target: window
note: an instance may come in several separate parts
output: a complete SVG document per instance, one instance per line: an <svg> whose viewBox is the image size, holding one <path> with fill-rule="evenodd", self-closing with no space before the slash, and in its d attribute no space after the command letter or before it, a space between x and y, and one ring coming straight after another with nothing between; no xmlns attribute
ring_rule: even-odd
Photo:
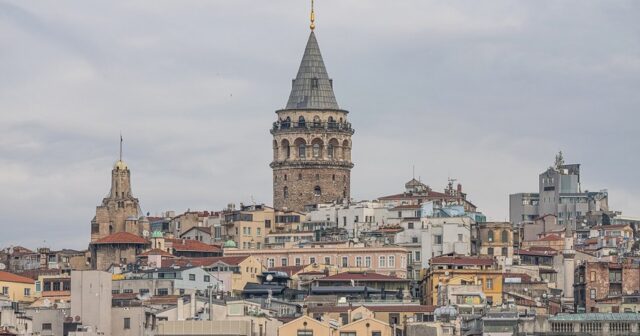
<svg viewBox="0 0 640 336"><path fill-rule="evenodd" d="M315 186L314 189L314 196L321 196L321 190L320 186Z"/></svg>
<svg viewBox="0 0 640 336"><path fill-rule="evenodd" d="M45 283L44 281L44 291L51 291L51 282L46 281Z"/></svg>
<svg viewBox="0 0 640 336"><path fill-rule="evenodd" d="M382 336L382 335L381 331L372 331L372 332L371 336Z"/></svg>
<svg viewBox="0 0 640 336"><path fill-rule="evenodd" d="M378 267L381 268L385 268L386 266L386 257L384 256L379 256L379 260Z"/></svg>
<svg viewBox="0 0 640 336"><path fill-rule="evenodd" d="M503 243L507 243L508 241L508 232L507 230L503 230L501 234L501 240Z"/></svg>
<svg viewBox="0 0 640 336"><path fill-rule="evenodd" d="M45 330L47 331L51 331L52 329L52 324L50 323L43 323L42 326L42 330L45 331Z"/></svg>
<svg viewBox="0 0 640 336"><path fill-rule="evenodd" d="M508 254L508 249L507 247L503 247L501 252L502 256L507 256Z"/></svg>
<svg viewBox="0 0 640 336"><path fill-rule="evenodd" d="M348 267L348 258L347 256L343 256L342 259L342 267Z"/></svg>
<svg viewBox="0 0 640 336"><path fill-rule="evenodd" d="M442 243L442 235L434 235L434 244L441 245Z"/></svg>
<svg viewBox="0 0 640 336"><path fill-rule="evenodd" d="M52 284L53 288L53 291L60 291L60 283L56 281L57 282L53 282Z"/></svg>
<svg viewBox="0 0 640 336"><path fill-rule="evenodd" d="M487 278L486 281L486 288L489 289L493 289L493 279L489 278Z"/></svg>
<svg viewBox="0 0 640 336"><path fill-rule="evenodd" d="M150 292L149 289L143 288L141 289L139 289L139 294L142 295L148 294Z"/></svg>
<svg viewBox="0 0 640 336"><path fill-rule="evenodd" d="M298 127L302 127L302 128L306 127L306 125L305 118L302 116L300 116L298 120Z"/></svg>
<svg viewBox="0 0 640 336"><path fill-rule="evenodd" d="M204 282L210 282L210 276L208 275L204 275L204 279L203 277Z"/></svg>
<svg viewBox="0 0 640 336"><path fill-rule="evenodd" d="M458 234L458 242L462 242L463 240L463 234Z"/></svg>
<svg viewBox="0 0 640 336"><path fill-rule="evenodd" d="M596 290L594 289L590 289L590 298L592 299L596 299Z"/></svg>
<svg viewBox="0 0 640 336"><path fill-rule="evenodd" d="M303 143L298 145L298 154L299 158L303 158L302 159L306 158L306 145Z"/></svg>
<svg viewBox="0 0 640 336"><path fill-rule="evenodd" d="M395 255L394 257L393 255L388 257L388 267L393 268L395 268Z"/></svg>
<svg viewBox="0 0 640 336"><path fill-rule="evenodd" d="M116 289L114 289L113 291L112 289L112 294L120 294L120 290Z"/></svg>
<svg viewBox="0 0 640 336"><path fill-rule="evenodd" d="M324 264L327 265L331 264L330 257L325 257L324 260Z"/></svg>
<svg viewBox="0 0 640 336"><path fill-rule="evenodd" d="M191 281L195 281L196 279L196 275L194 274L189 274L189 280Z"/></svg>
<svg viewBox="0 0 640 336"><path fill-rule="evenodd" d="M311 265L312 264L315 264L316 262L316 258L314 257L310 257L309 261Z"/></svg>
<svg viewBox="0 0 640 336"><path fill-rule="evenodd" d="M271 220L265 220L265 228L271 228Z"/></svg>
<svg viewBox="0 0 640 336"><path fill-rule="evenodd" d="M319 158L321 155L321 148L319 144L318 143L314 143L312 147L312 153L314 158Z"/></svg>
<svg viewBox="0 0 640 336"><path fill-rule="evenodd" d="M362 258L361 256L357 256L356 259L356 267L362 267Z"/></svg>
<svg viewBox="0 0 640 336"><path fill-rule="evenodd" d="M412 237L412 243L418 243L418 237Z"/></svg>
<svg viewBox="0 0 640 336"><path fill-rule="evenodd" d="M421 259L421 252L419 251L414 251L414 260L416 261L420 261Z"/></svg>
<svg viewBox="0 0 640 336"><path fill-rule="evenodd" d="M413 229L414 227L414 223L408 223L407 226L408 224L408 229Z"/></svg>
<svg viewBox="0 0 640 336"><path fill-rule="evenodd" d="M358 223L359 221L359 216L355 216L354 221L354 223Z"/></svg>
<svg viewBox="0 0 640 336"><path fill-rule="evenodd" d="M161 288L157 289L157 295L160 296L167 296L168 294L168 289L166 288Z"/></svg>
<svg viewBox="0 0 640 336"><path fill-rule="evenodd" d="M301 173L299 174L298 175L298 180L302 180L303 178Z"/></svg>
<svg viewBox="0 0 640 336"><path fill-rule="evenodd" d="M281 258L281 266L287 266L288 264L288 259L286 258Z"/></svg>
<svg viewBox="0 0 640 336"><path fill-rule="evenodd" d="M366 256L365 259L365 267L370 268L371 266L371 258L370 256Z"/></svg>
<svg viewBox="0 0 640 336"><path fill-rule="evenodd" d="M267 261L267 266L268 268L272 268L275 267L275 260L272 258L268 258Z"/></svg>
<svg viewBox="0 0 640 336"><path fill-rule="evenodd" d="M285 186L283 189L283 198L287 199L289 196L288 187ZM286 174L285 177L286 179Z"/></svg>
<svg viewBox="0 0 640 336"><path fill-rule="evenodd" d="M357 333L353 331L350 331L346 332L340 332L340 336L357 336Z"/></svg>
<svg viewBox="0 0 640 336"><path fill-rule="evenodd" d="M260 236L261 234L261 228L256 228L256 235Z"/></svg>
<svg viewBox="0 0 640 336"><path fill-rule="evenodd" d="M494 254L494 249L493 247L489 247L487 250L487 254L491 256L495 255Z"/></svg>
<svg viewBox="0 0 640 336"><path fill-rule="evenodd" d="M30 288L24 288L24 296L29 296L31 295Z"/></svg>
<svg viewBox="0 0 640 336"><path fill-rule="evenodd" d="M313 330L297 330L297 336L313 336Z"/></svg>
<svg viewBox="0 0 640 336"><path fill-rule="evenodd" d="M133 293L133 289L124 289L123 292L125 294L129 294Z"/></svg>
<svg viewBox="0 0 640 336"><path fill-rule="evenodd" d="M494 240L494 234L492 230L489 230L488 233L488 240L489 242L493 242Z"/></svg>
<svg viewBox="0 0 640 336"><path fill-rule="evenodd" d="M124 329L126 330L131 329L131 323L130 318L124 318Z"/></svg>
<svg viewBox="0 0 640 336"><path fill-rule="evenodd" d="M596 273L595 271L591 271L590 274L590 281L592 282L596 281Z"/></svg>

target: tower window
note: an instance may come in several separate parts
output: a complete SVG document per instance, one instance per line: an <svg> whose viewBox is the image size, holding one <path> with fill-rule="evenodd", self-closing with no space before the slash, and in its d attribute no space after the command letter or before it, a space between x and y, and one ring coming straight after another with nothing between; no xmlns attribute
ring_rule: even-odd
<svg viewBox="0 0 640 336"><path fill-rule="evenodd" d="M335 181L335 174L332 175L332 180Z"/></svg>
<svg viewBox="0 0 640 336"><path fill-rule="evenodd" d="M320 186L316 186L314 189L314 196L321 196L321 190Z"/></svg>
<svg viewBox="0 0 640 336"><path fill-rule="evenodd" d="M316 180L320 181L318 180L320 180L320 175L318 174L316 174Z"/></svg>
<svg viewBox="0 0 640 336"><path fill-rule="evenodd" d="M311 84L312 84L312 88L318 88L318 78L313 78Z"/></svg>
<svg viewBox="0 0 640 336"><path fill-rule="evenodd" d="M307 127L306 126L305 118L302 116L300 116L298 120L298 127L305 128L303 127Z"/></svg>
<svg viewBox="0 0 640 336"><path fill-rule="evenodd" d="M302 174L300 174L302 173L298 174L298 180L302 180Z"/></svg>
<svg viewBox="0 0 640 336"><path fill-rule="evenodd" d="M284 174L284 178L283 176L284 181L287 181L287 174Z"/></svg>
<svg viewBox="0 0 640 336"><path fill-rule="evenodd" d="M287 199L289 195L288 189L289 188L285 186L283 189L283 195L285 199Z"/></svg>
<svg viewBox="0 0 640 336"><path fill-rule="evenodd" d="M304 144L299 144L298 147L298 152L299 158L306 158L306 145Z"/></svg>

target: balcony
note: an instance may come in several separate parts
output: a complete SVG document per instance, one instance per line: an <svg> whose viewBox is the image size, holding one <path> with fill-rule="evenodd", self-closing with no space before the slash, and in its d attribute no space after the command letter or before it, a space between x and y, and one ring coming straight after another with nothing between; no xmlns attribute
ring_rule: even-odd
<svg viewBox="0 0 640 336"><path fill-rule="evenodd" d="M272 134L279 131L284 132L318 131L321 130L325 131L344 132L352 134L354 133L354 129L351 128L351 123L343 122L344 123L336 122L286 122L278 121L274 122L271 131Z"/></svg>

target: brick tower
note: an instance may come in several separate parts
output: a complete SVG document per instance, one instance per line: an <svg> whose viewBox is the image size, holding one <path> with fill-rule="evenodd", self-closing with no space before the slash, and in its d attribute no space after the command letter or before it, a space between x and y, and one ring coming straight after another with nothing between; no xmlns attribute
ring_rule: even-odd
<svg viewBox="0 0 640 336"><path fill-rule="evenodd" d="M311 31L297 75L292 84L292 89L285 108L276 111L277 119L271 130L273 137L273 160L270 165L273 171L273 200L275 209L282 210L304 211L307 207L322 203L341 202L350 198L350 172L353 167L351 160L352 136L354 132L347 118L348 112L338 106L333 90L333 81L328 76L314 32L314 15L312 10Z"/></svg>

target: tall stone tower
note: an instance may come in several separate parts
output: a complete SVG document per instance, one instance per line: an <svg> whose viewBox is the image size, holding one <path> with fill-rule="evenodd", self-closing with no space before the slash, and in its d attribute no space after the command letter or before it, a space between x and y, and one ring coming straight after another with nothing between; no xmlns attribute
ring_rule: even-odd
<svg viewBox="0 0 640 336"><path fill-rule="evenodd" d="M273 194L274 208L280 210L304 211L306 206L322 203L338 202L350 199L350 172L353 167L351 160L352 136L354 132L347 118L348 112L338 106L333 90L333 81L328 76L314 32L314 15L312 10L311 31L296 78L292 81L292 89L286 107L276 112L278 119L271 130L273 137L273 161L270 165L273 170Z"/></svg>
<svg viewBox="0 0 640 336"><path fill-rule="evenodd" d="M96 207L96 214L91 223L91 240L92 242L112 234L120 232L127 232L142 236L143 231L148 231L148 227L142 227L147 223L141 212L138 199L133 196L131 190L130 171L127 165L122 159L122 139L121 141L120 158L114 165L111 174L112 180L109 194L103 199L102 204Z"/></svg>

